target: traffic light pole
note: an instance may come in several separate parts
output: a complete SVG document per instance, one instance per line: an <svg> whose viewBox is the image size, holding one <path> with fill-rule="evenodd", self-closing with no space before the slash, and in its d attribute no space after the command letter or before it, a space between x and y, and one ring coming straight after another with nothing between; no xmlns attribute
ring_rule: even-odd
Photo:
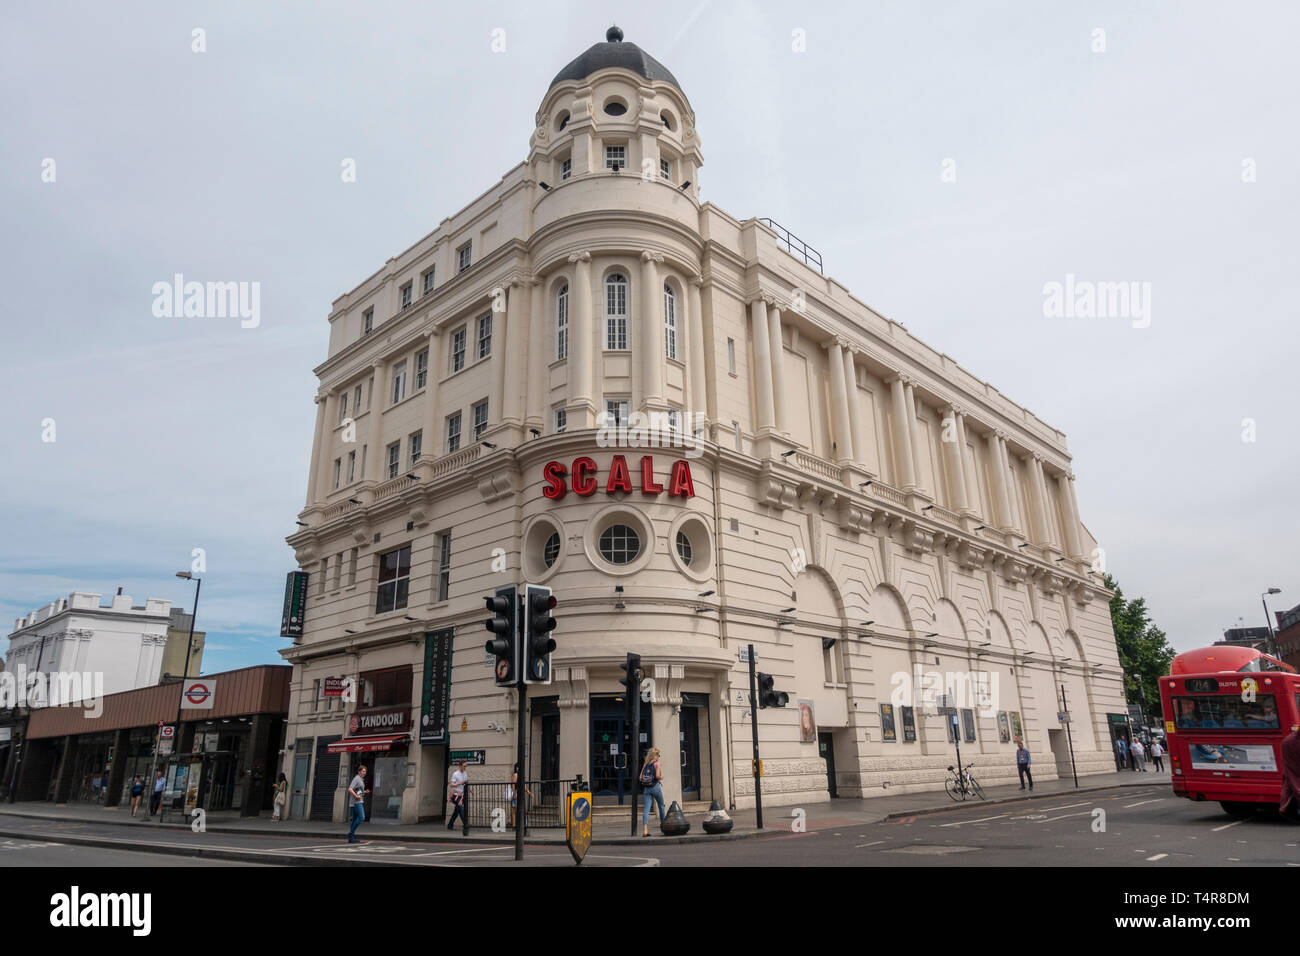
<svg viewBox="0 0 1300 956"><path fill-rule="evenodd" d="M635 837L637 825L637 796L636 789L639 785L641 760L639 727L640 721L640 691L641 675L639 669L636 675L629 674L629 687L630 733L631 745L630 749L631 761L628 754L624 755L630 771L629 776L632 780L633 799L631 801L630 836ZM640 794L642 803L645 797Z"/></svg>
<svg viewBox="0 0 1300 956"><path fill-rule="evenodd" d="M761 792L760 754L759 749L757 711L758 703L754 645L748 644L751 725L753 757L752 757L755 794L756 826L759 830L763 827Z"/></svg>
<svg viewBox="0 0 1300 956"><path fill-rule="evenodd" d="M514 795L517 805L515 843L515 861L524 860L524 837L527 819L527 794L525 762L527 687L521 678L518 684L518 698L517 765L519 769L514 785Z"/></svg>
<svg viewBox="0 0 1300 956"><path fill-rule="evenodd" d="M1075 765L1075 757L1072 742L1072 737L1065 686L1062 682L1061 687L1061 697L1064 714L1066 718L1067 740L1069 744L1071 759L1071 764L1075 787L1078 788L1077 769Z"/></svg>

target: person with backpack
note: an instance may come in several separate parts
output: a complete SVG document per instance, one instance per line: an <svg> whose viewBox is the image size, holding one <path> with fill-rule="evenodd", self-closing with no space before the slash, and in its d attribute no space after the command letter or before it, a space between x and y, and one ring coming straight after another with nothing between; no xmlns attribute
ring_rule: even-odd
<svg viewBox="0 0 1300 956"><path fill-rule="evenodd" d="M1017 745L1016 756L1017 768L1020 779L1020 789L1024 791L1026 778L1028 778L1028 788L1031 793L1033 789L1032 775L1030 769L1031 759L1029 751L1025 747L1023 743L1018 740Z"/></svg>
<svg viewBox="0 0 1300 956"><path fill-rule="evenodd" d="M648 822L652 799L656 804L661 824L666 814L662 788L662 773L659 759L660 751L652 746L647 753L639 777L639 782L643 795L643 838L649 837Z"/></svg>

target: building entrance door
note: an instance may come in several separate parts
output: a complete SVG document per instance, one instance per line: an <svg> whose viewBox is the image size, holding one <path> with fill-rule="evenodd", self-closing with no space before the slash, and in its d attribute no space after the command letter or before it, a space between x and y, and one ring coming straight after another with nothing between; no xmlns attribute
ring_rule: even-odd
<svg viewBox="0 0 1300 956"><path fill-rule="evenodd" d="M598 805L623 805L636 797L635 786L639 767L630 767L630 762L636 759L629 727L624 715L624 702L620 697L591 697L591 783L594 802ZM640 715L640 746L642 754L652 743L651 704L642 701Z"/></svg>
<svg viewBox="0 0 1300 956"><path fill-rule="evenodd" d="M540 779L544 781L553 781L559 779L560 719L558 714L548 714L541 717L541 754Z"/></svg>
<svg viewBox="0 0 1300 956"><path fill-rule="evenodd" d="M711 736L709 730L709 695L700 693L683 693L679 721L679 734L681 754L682 803L689 801L711 801L713 797L711 766Z"/></svg>
<svg viewBox="0 0 1300 956"><path fill-rule="evenodd" d="M310 768L312 739L308 738L298 738L295 744L292 789L292 800L290 808L290 819L305 819Z"/></svg>
<svg viewBox="0 0 1300 956"><path fill-rule="evenodd" d="M828 732L818 732L819 754L825 762L827 777L828 794L833 798L837 798L836 778L834 760L833 734Z"/></svg>
<svg viewBox="0 0 1300 956"><path fill-rule="evenodd" d="M316 743L316 768L311 798L310 819L314 820L329 821L333 818L335 795L339 787L340 755L328 753L328 745L341 740L340 735L318 737Z"/></svg>

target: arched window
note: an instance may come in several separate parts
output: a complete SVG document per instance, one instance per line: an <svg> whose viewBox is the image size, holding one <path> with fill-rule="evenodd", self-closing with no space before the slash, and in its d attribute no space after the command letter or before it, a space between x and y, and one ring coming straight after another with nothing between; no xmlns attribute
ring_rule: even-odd
<svg viewBox="0 0 1300 956"><path fill-rule="evenodd" d="M609 276L606 281L606 350L628 350L628 281L623 275L616 273Z"/></svg>
<svg viewBox="0 0 1300 956"><path fill-rule="evenodd" d="M664 291L665 354L668 359L677 360L678 356L677 335L677 322L675 304L675 294L671 286L665 282Z"/></svg>
<svg viewBox="0 0 1300 956"><path fill-rule="evenodd" d="M560 287L557 295L556 316L556 336L555 340L556 346L555 358L559 360L567 358L568 348L568 287L567 283Z"/></svg>

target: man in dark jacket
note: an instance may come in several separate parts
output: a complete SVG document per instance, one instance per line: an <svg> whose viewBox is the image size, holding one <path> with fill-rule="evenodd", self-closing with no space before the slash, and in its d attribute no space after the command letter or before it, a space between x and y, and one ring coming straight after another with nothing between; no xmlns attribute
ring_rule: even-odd
<svg viewBox="0 0 1300 956"><path fill-rule="evenodd" d="M1300 732L1293 730L1290 734L1282 740L1280 747L1280 768L1282 775L1282 785L1279 808L1282 815L1296 822L1300 822Z"/></svg>
<svg viewBox="0 0 1300 956"><path fill-rule="evenodd" d="M1025 788L1026 777L1028 780L1028 788L1031 793L1033 789L1032 775L1030 771L1030 766L1031 760L1029 751L1025 747L1022 741L1017 746L1016 756L1018 773L1020 778L1020 787L1023 791Z"/></svg>

